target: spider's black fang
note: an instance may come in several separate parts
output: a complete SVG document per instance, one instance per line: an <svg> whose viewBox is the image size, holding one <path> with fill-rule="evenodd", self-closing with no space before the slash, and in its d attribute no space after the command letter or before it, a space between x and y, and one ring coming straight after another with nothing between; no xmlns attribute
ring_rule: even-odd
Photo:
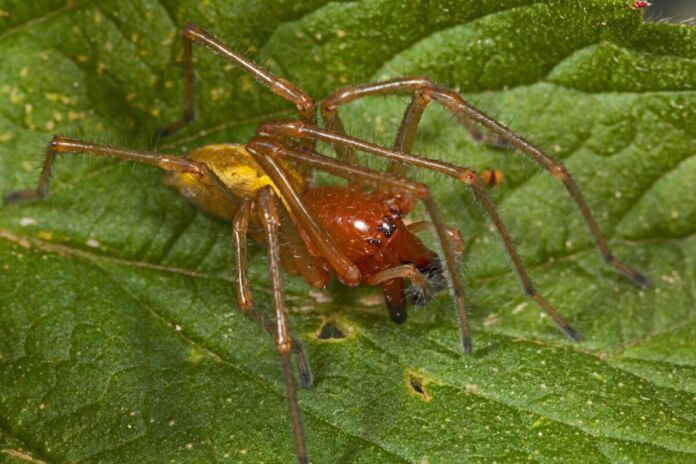
<svg viewBox="0 0 696 464"><path fill-rule="evenodd" d="M407 307L404 301L391 301L387 300L387 304L390 316L393 322L400 324L404 323L407 318Z"/></svg>

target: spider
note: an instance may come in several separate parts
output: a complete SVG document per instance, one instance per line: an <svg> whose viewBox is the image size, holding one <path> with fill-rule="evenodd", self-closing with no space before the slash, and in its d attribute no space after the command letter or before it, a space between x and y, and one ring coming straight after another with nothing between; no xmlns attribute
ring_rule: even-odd
<svg viewBox="0 0 696 464"><path fill-rule="evenodd" d="M349 287L364 284L382 287L391 320L401 324L407 317L407 296L417 306L426 304L435 292L450 288L457 307L463 351L470 354L472 347L467 308L461 283L457 277L457 263L463 247L460 233L446 226L427 186L406 179L408 166L426 169L450 176L471 188L500 235L525 291L572 341L581 337L535 288L521 261L507 230L484 186L487 181L468 168L411 154L411 147L422 113L432 101L451 111L474 138L491 145L516 149L538 163L563 184L580 211L605 261L639 287L649 286L647 278L614 257L585 200L566 167L506 127L466 102L460 95L423 77L409 77L341 88L318 104L312 97L288 81L261 68L195 24L189 23L183 30L184 117L159 132L165 138L189 125L195 119L193 44L197 44L215 52L256 79L279 96L294 104L300 116L299 120L267 122L258 127L256 136L246 144L209 145L195 150L185 157L124 149L55 135L48 146L37 190L15 191L4 196L7 204L47 198L52 167L58 155L81 153L158 166L167 172L165 182L206 212L231 221L236 268L235 290L239 308L274 336L287 394L297 459L303 464L309 460L297 397L291 357L295 358L301 386L310 388L314 379L302 344L290 333L281 272L302 276L314 288L323 288L332 276ZM366 96L412 93L392 149L346 135L337 108ZM247 239L248 234L266 244L272 291L273 319L269 319L255 308L248 278ZM389 160L388 173L359 166L356 150ZM313 186L312 175L315 169L348 179L347 186ZM427 228L434 229L442 250L442 258L423 244L415 233ZM406 225L404 220L420 200L430 219ZM329 157L314 151L318 141L334 146L337 158ZM324 127L317 124L317 109L321 111ZM414 289L407 293L405 279L410 281Z"/></svg>

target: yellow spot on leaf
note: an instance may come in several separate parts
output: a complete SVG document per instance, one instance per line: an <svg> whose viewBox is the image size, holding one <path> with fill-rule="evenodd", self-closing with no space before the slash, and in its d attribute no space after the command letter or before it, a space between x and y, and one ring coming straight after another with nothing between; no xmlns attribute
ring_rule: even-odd
<svg viewBox="0 0 696 464"><path fill-rule="evenodd" d="M223 97L225 93L225 88L223 87L214 87L216 88L211 89L210 93L212 101L216 101Z"/></svg>
<svg viewBox="0 0 696 464"><path fill-rule="evenodd" d="M187 361L191 364L195 365L199 364L202 359L204 358L204 354L195 348L190 351Z"/></svg>
<svg viewBox="0 0 696 464"><path fill-rule="evenodd" d="M39 231L37 234L38 238L39 238L46 241L51 241L54 237L51 231Z"/></svg>

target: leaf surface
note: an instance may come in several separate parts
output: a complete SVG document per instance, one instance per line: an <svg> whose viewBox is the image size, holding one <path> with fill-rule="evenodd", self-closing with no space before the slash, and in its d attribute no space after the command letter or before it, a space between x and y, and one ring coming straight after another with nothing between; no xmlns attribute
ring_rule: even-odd
<svg viewBox="0 0 696 464"><path fill-rule="evenodd" d="M696 459L696 238L696 31L686 26L647 23L623 0L552 1L485 0L323 2L143 0L115 1L27 2L0 0L0 181L0 193L32 186L37 182L45 142L55 133L130 147L182 154L207 143L247 141L260 121L293 117L293 108L204 50L196 49L199 120L172 140L158 141L151 134L181 115L180 30L187 21L197 22L255 60L321 98L339 86L403 75L425 75L451 88L564 162L574 175L617 255L650 275L653 287L639 291L603 264L578 213L557 181L518 153L478 145L442 109L428 109L414 152L482 169L502 169L506 181L491 192L540 291L584 334L581 344L569 343L523 294L498 239L465 187L430 173L412 173L415 179L430 185L448 223L462 231L468 244L461 278L466 286L474 330L475 355L462 356L453 304L444 294L401 326L392 325L383 306L367 304L375 289L347 289L334 284L319 296L298 278L285 278L294 330L306 343L316 378L316 387L299 392L313 462L687 462ZM230 226L195 209L163 185L157 169L67 155L56 163L50 198L44 202L0 207L0 458L8 462L292 462L294 454L277 358L271 339L234 307ZM408 97L372 98L347 106L342 113L350 133L390 145ZM251 248L251 275L258 307L269 309L270 297L264 249ZM347 337L330 341L317 335L330 323Z"/></svg>

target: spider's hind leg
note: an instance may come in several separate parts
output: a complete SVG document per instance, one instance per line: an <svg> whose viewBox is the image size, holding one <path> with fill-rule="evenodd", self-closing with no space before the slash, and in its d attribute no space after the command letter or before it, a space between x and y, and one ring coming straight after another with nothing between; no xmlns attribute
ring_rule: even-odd
<svg viewBox="0 0 696 464"><path fill-rule="evenodd" d="M52 169L58 154L89 154L102 157L113 158L155 166L171 172L189 173L198 176L207 178L214 185L221 189L227 195L231 195L222 182L205 164L188 158L150 152L118 148L111 146L82 141L77 139L60 136L54 136L48 144L38 187L34 189L20 190L8 193L3 199L6 204L45 199L48 195Z"/></svg>
<svg viewBox="0 0 696 464"><path fill-rule="evenodd" d="M275 75L258 66L241 54L235 51L222 41L193 23L188 23L183 30L183 62L184 84L184 111L181 119L162 129L158 132L158 136L162 138L171 136L194 121L196 112L195 105L193 49L193 44L196 43L205 47L216 53L237 67L250 74L259 82L267 87L275 94L289 101L294 104L303 120L312 123L316 121L316 105L312 97L290 82Z"/></svg>

